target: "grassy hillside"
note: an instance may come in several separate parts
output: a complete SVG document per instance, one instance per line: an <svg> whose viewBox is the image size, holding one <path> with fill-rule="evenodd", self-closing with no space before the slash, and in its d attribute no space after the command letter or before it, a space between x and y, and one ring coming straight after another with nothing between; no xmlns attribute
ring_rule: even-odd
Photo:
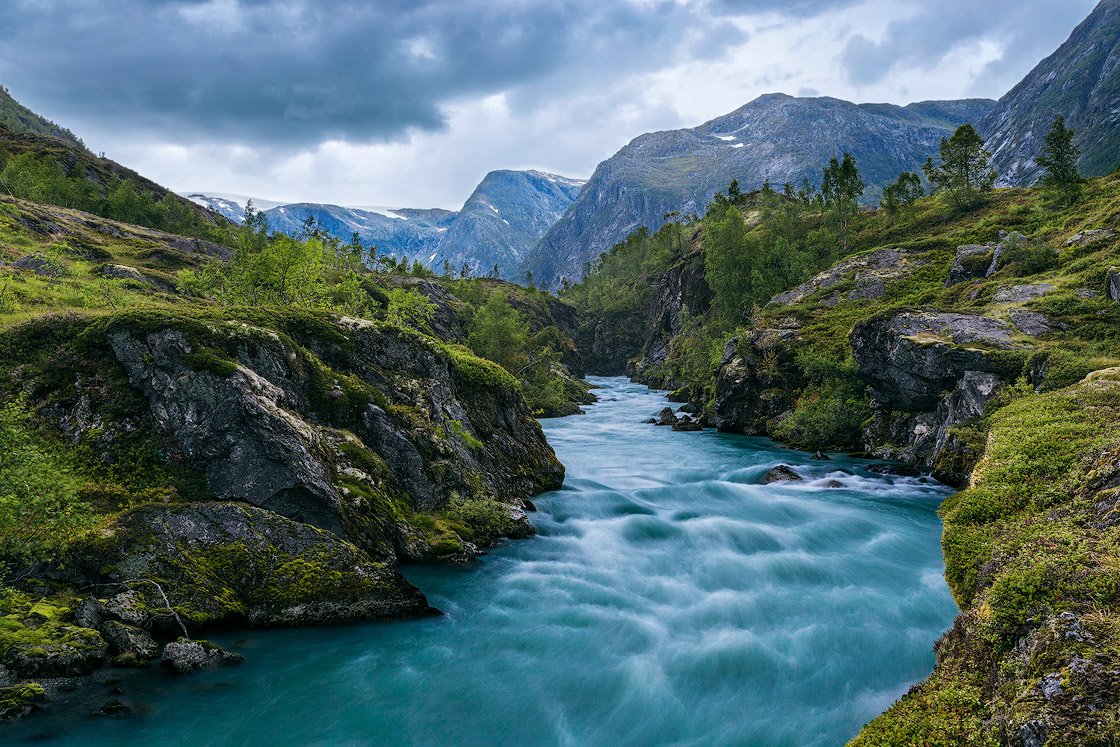
<svg viewBox="0 0 1120 747"><path fill-rule="evenodd" d="M13 133L20 134L30 133L44 135L64 140L83 149L85 144L69 130L35 113L21 104L12 97L6 88L0 85L0 127Z"/></svg>
<svg viewBox="0 0 1120 747"><path fill-rule="evenodd" d="M91 153L79 144L35 131L17 132L0 125L0 193L40 203L77 209L123 222L194 237L229 243L232 239L231 224L225 218L175 194L160 185L113 161Z"/></svg>

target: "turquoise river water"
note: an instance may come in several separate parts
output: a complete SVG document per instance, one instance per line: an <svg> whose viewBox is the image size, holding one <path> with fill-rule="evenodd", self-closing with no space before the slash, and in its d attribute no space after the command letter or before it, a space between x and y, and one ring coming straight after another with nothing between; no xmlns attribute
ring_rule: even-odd
<svg viewBox="0 0 1120 747"><path fill-rule="evenodd" d="M53 745L649 745L839 745L933 669L932 643L950 624L956 609L942 576L937 507L949 491L926 481L867 472L868 463L841 457L819 463L767 441L714 433L675 433L643 423L665 405L663 395L622 379L598 379L601 401L582 416L544 421L548 438L568 470L564 489L536 498L539 537L498 547L469 568L413 567L404 571L446 615L418 621L311 629L248 632L213 637L247 656L244 665L177 679L155 669L140 673L105 672L70 704L0 731L0 740ZM801 483L759 485L763 472L783 462L809 478ZM88 712L114 697L134 708L128 718L90 718Z"/></svg>

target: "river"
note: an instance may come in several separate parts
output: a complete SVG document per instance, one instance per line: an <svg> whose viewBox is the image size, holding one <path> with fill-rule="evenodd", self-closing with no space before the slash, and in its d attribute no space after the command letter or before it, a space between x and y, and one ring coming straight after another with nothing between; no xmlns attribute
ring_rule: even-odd
<svg viewBox="0 0 1120 747"><path fill-rule="evenodd" d="M156 669L140 673L107 671L80 696L95 705L115 697L133 708L133 716L115 719L56 714L32 717L9 729L8 736L49 745L518 745L839 745L932 670L932 645L957 612L943 577L936 508L950 491L926 480L875 475L866 463L838 455L821 463L762 439L706 432L681 434L643 423L665 405L664 395L618 378L596 379L601 400L586 415L543 421L548 438L568 470L564 489L536 498L538 538L501 545L468 568L412 567L404 571L446 615L417 621L213 636L246 656L245 665L176 679ZM783 462L809 478L802 482L759 485L763 472Z"/></svg>

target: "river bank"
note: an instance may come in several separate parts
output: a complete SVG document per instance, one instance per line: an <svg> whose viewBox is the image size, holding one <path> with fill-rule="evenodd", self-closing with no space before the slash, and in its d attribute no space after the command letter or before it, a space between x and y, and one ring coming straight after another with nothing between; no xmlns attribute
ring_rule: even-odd
<svg viewBox="0 0 1120 747"><path fill-rule="evenodd" d="M600 400L585 416L543 421L547 437L568 471L564 488L535 498L538 538L499 546L471 568L407 566L404 573L446 616L416 621L330 628L247 632L214 637L219 643L247 655L245 665L178 679L151 671L101 683L97 698L119 700L133 711L126 719L90 719L81 708L69 719L48 714L10 728L15 741L50 736L52 743L93 745L171 741L184 732L207 744L408 743L498 744L701 743L835 744L847 739L933 668L932 642L949 626L956 610L942 576L936 508L950 492L938 484L868 472L871 463L843 458L821 463L762 439L715 433L675 433L643 422L665 405L663 394L620 379L598 379ZM798 483L758 484L766 470L786 463L808 479Z"/></svg>

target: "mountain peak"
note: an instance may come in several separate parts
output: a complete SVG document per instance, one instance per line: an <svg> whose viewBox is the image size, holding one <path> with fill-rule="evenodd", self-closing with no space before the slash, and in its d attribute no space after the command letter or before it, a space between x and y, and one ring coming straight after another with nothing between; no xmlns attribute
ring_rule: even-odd
<svg viewBox="0 0 1120 747"><path fill-rule="evenodd" d="M986 138L1002 185L1027 185L1035 182L1042 171L1035 162L1045 136L1057 115L1062 114L1077 134L1076 141L1082 150L1080 166L1084 174L1092 176L1110 173L1120 162L1120 110L1116 103L1120 98L1120 0L1102 0L1059 49L1040 63L1006 95L980 124L980 132Z"/></svg>

